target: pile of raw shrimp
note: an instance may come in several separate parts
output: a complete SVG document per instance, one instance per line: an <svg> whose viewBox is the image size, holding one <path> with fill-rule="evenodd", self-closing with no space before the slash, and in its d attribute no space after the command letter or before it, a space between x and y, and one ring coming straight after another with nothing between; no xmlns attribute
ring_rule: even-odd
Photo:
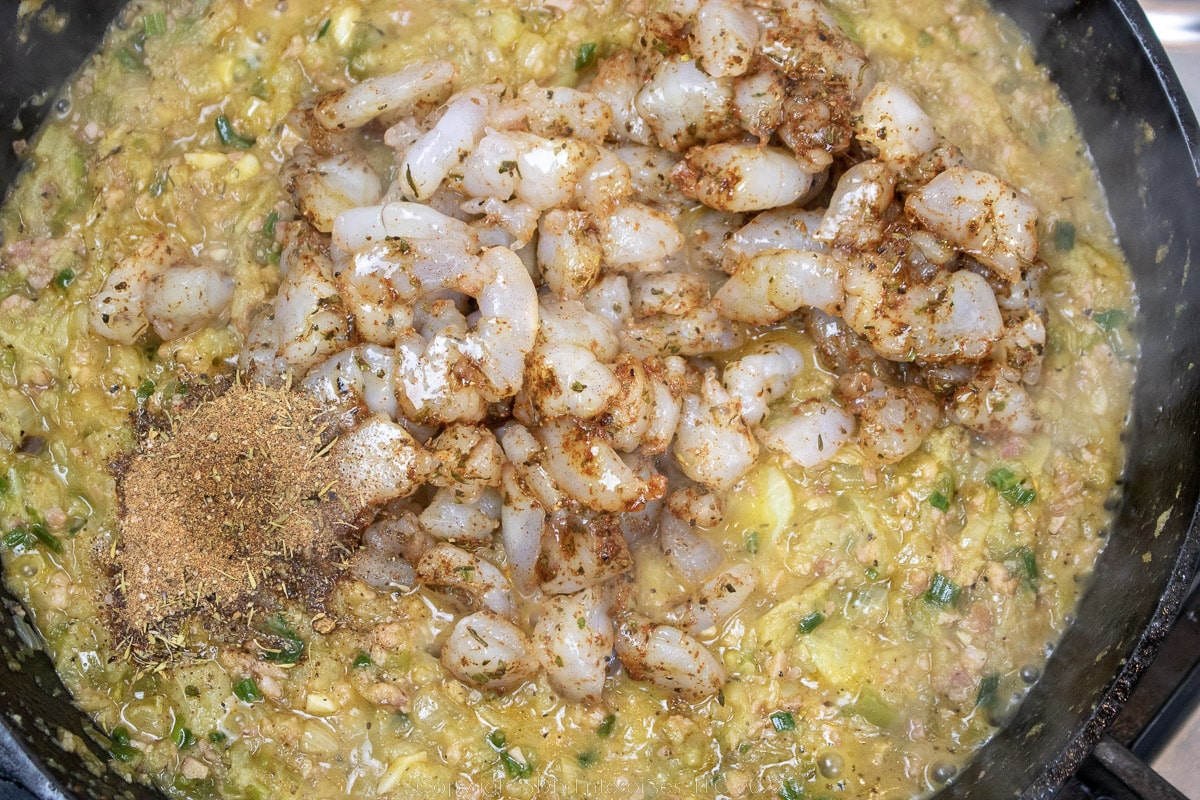
<svg viewBox="0 0 1200 800"><path fill-rule="evenodd" d="M641 47L602 59L578 89L494 83L459 88L451 62L423 63L322 96L291 117L301 136L289 170L297 220L289 228L278 295L250 331L240 367L262 381L286 376L336 410L374 457L361 460L361 499L376 511L353 570L380 589L419 585L451 598L462 613L443 643L440 661L449 672L471 686L505 693L539 672L567 700L597 701L616 658L627 674L694 701L717 692L726 675L704 643L754 592L758 574L750 564L730 566L705 531L721 521L723 497L767 450L804 469L819 468L851 443L880 465L904 459L942 419L990 436L1029 435L1038 424L1026 386L1037 382L1045 335L1037 291L1036 209L1024 195L993 175L971 170L903 87L874 80L870 63L824 8L810 0L757 4L732 0L685 3L647 19ZM633 601L631 544L651 541L693 594L663 619L644 616ZM767 414L805 365L800 352L779 338L758 335L785 322L816 340L826 368L840 375L833 395ZM379 457L404 465L380 478ZM739 349L720 370L709 355ZM390 165L381 175L378 154L386 146Z"/></svg>

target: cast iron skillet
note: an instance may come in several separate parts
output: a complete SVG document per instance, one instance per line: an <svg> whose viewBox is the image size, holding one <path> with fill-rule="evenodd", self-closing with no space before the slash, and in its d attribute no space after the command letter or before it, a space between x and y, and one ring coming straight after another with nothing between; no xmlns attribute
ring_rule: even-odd
<svg viewBox="0 0 1200 800"><path fill-rule="evenodd" d="M1129 437L1130 458L1110 539L1076 620L1016 717L941 796L947 798L1047 798L1074 772L1114 718L1172 622L1200 559L1200 529L1192 525L1200 484L1200 336L1200 273L1193 279L1188 270L1200 236L1200 192L1196 118L1135 0L994 0L1024 28L1072 104L1100 168L1120 236L1135 272L1141 297L1139 329L1144 349ZM22 648L13 617L14 604L8 596L0 645L0 796L51 798L153 798L159 795L104 771L90 771L84 759L58 745L67 732L105 758L88 734L89 723L73 708L46 655ZM54 98L37 94L59 85L92 49L120 5L119 0L51 0L51 5L68 15L67 27L53 35L35 24L23 42L14 23L17 0L0 0L0 187L7 185L19 166L10 142L25 137L52 108Z"/></svg>

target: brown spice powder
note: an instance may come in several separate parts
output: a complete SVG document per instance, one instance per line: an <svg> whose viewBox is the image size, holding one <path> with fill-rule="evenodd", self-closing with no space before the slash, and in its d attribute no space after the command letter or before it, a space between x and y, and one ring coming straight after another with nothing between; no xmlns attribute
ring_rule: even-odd
<svg viewBox="0 0 1200 800"><path fill-rule="evenodd" d="M340 572L354 527L355 510L343 502L337 471L329 455L334 434L322 421L320 406L310 396L281 389L235 385L222 395L193 407L168 425L145 431L139 450L117 469L119 536L113 553L114 627L136 648L171 643L185 621L195 619L221 639L244 637L258 609L274 608L290 597L317 609Z"/></svg>

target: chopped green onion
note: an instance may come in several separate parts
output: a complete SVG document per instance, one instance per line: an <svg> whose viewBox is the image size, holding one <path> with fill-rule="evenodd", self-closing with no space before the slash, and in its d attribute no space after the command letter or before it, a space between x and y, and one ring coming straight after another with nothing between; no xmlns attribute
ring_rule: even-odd
<svg viewBox="0 0 1200 800"><path fill-rule="evenodd" d="M332 20L333 19L329 18L324 20L319 29L317 35L317 40L323 39L328 32L331 26Z"/></svg>
<svg viewBox="0 0 1200 800"><path fill-rule="evenodd" d="M947 512L950 507L950 499L940 491L934 491L929 495L928 500L929 504L940 511Z"/></svg>
<svg viewBox="0 0 1200 800"><path fill-rule="evenodd" d="M748 554L754 555L758 553L759 549L759 535L757 531L752 531L747 534L745 541L745 548Z"/></svg>
<svg viewBox="0 0 1200 800"><path fill-rule="evenodd" d="M500 751L500 758L508 777L526 779L532 775L532 766L516 759L506 750Z"/></svg>
<svg viewBox="0 0 1200 800"><path fill-rule="evenodd" d="M70 268L63 268L55 277L53 281L54 285L61 290L66 288L75 281L76 275Z"/></svg>
<svg viewBox="0 0 1200 800"><path fill-rule="evenodd" d="M825 614L820 611L814 611L799 620L796 631L800 634L810 634L827 619Z"/></svg>
<svg viewBox="0 0 1200 800"><path fill-rule="evenodd" d="M39 518L28 523L27 528L28 532L42 544L49 548L53 552L60 554L63 552L62 545L58 538L49 531L44 522Z"/></svg>
<svg viewBox="0 0 1200 800"><path fill-rule="evenodd" d="M1004 467L999 467L990 471L986 477L987 484L997 490L1000 495L1014 505L1023 506L1029 505L1036 497L1036 491L1031 488L1024 486L1023 480L1018 478L1011 469Z"/></svg>
<svg viewBox="0 0 1200 800"><path fill-rule="evenodd" d="M145 71L145 65L143 61L133 50L128 47L122 47L117 51L116 56L118 62L123 69L127 72L134 72Z"/></svg>
<svg viewBox="0 0 1200 800"><path fill-rule="evenodd" d="M201 691L196 685L192 684L186 685L184 691L186 697L197 698L201 696Z"/></svg>
<svg viewBox="0 0 1200 800"><path fill-rule="evenodd" d="M616 714L608 714L601 722L597 729L597 734L602 738L607 738L611 736L614 730L616 721Z"/></svg>
<svg viewBox="0 0 1200 800"><path fill-rule="evenodd" d="M119 726L113 729L110 737L111 741L111 745L109 750L113 757L121 761L126 762L130 761L139 753L138 749L132 746L130 734L127 728L123 726Z"/></svg>
<svg viewBox="0 0 1200 800"><path fill-rule="evenodd" d="M182 720L177 719L174 724L170 735L172 740L179 749L186 749L196 744L196 739L192 731L182 724Z"/></svg>
<svg viewBox="0 0 1200 800"><path fill-rule="evenodd" d="M1024 576L1029 583L1035 583L1038 579L1040 575L1035 554L1029 546L1024 546L1019 549L1017 554L1024 572Z"/></svg>
<svg viewBox="0 0 1200 800"><path fill-rule="evenodd" d="M577 761L580 767L586 769L596 765L600 760L600 755L595 751L590 750L577 754Z"/></svg>
<svg viewBox="0 0 1200 800"><path fill-rule="evenodd" d="M488 734L488 741L492 746L498 750L503 750L506 746L506 736L503 730L497 729Z"/></svg>
<svg viewBox="0 0 1200 800"><path fill-rule="evenodd" d="M10 548L28 548L33 545L34 540L27 530L21 527L16 527L5 534L3 541L6 546Z"/></svg>
<svg viewBox="0 0 1200 800"><path fill-rule="evenodd" d="M135 393L135 397L139 404L145 403L154 393L156 387L155 382L149 379L145 379L138 388Z"/></svg>
<svg viewBox="0 0 1200 800"><path fill-rule="evenodd" d="M160 12L157 12L146 15L143 19L143 29L146 37L150 38L163 35L167 33L167 25L164 13Z"/></svg>
<svg viewBox="0 0 1200 800"><path fill-rule="evenodd" d="M978 706L991 707L995 702L998 692L1000 681L1000 677L999 673L992 673L987 675L981 680L977 696L976 705Z"/></svg>
<svg viewBox="0 0 1200 800"><path fill-rule="evenodd" d="M234 685L233 690L235 695L242 701L249 704L261 701L264 699L262 692L253 678L246 678Z"/></svg>
<svg viewBox="0 0 1200 800"><path fill-rule="evenodd" d="M588 42L581 44L579 49L574 64L575 71L580 71L585 69L594 63L596 56L597 46L595 42Z"/></svg>
<svg viewBox="0 0 1200 800"><path fill-rule="evenodd" d="M960 599L962 590L955 582L938 571L933 577L930 587L923 595L925 601L930 604L944 607L956 605Z"/></svg>
<svg viewBox="0 0 1200 800"><path fill-rule="evenodd" d="M221 115L216 118L215 125L218 136L222 144L240 150L249 150L256 142L256 137L249 137L239 134L234 128L228 117Z"/></svg>
<svg viewBox="0 0 1200 800"><path fill-rule="evenodd" d="M1111 332L1125 322L1127 318L1127 314L1124 310L1118 309L1109 309L1109 310L1093 313L1091 318L1094 323L1107 332Z"/></svg>
<svg viewBox="0 0 1200 800"><path fill-rule="evenodd" d="M768 715L774 729L779 732L794 730L796 726L793 716L790 712L782 711L778 711Z"/></svg>
<svg viewBox="0 0 1200 800"><path fill-rule="evenodd" d="M223 732L214 730L208 734L209 741L214 744L221 744L225 742L227 738Z"/></svg>
<svg viewBox="0 0 1200 800"><path fill-rule="evenodd" d="M803 800L804 794L800 786L791 778L787 778L781 784L778 793L779 797L783 800Z"/></svg>
<svg viewBox="0 0 1200 800"><path fill-rule="evenodd" d="M876 567L872 566L868 566L864 571L865 577L870 581L875 581L879 579L880 573Z"/></svg>
<svg viewBox="0 0 1200 800"><path fill-rule="evenodd" d="M352 668L359 669L371 666L373 662L370 656L366 653L362 652L352 661Z"/></svg>
<svg viewBox="0 0 1200 800"><path fill-rule="evenodd" d="M277 650L263 650L259 656L264 660L285 665L294 665L302 658L305 652L305 642L280 614L266 619L266 628L268 633L282 640L282 646Z"/></svg>
<svg viewBox="0 0 1200 800"><path fill-rule="evenodd" d="M1062 252L1070 251L1074 247L1076 238L1076 228L1070 221L1060 220L1053 225L1053 236L1056 249Z"/></svg>

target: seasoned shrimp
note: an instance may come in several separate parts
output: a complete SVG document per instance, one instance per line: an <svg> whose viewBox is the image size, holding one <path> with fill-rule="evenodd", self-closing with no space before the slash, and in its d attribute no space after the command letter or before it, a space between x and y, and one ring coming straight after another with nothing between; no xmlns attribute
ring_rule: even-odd
<svg viewBox="0 0 1200 800"><path fill-rule="evenodd" d="M660 147L679 153L699 141L719 141L735 134L738 129L732 113L733 89L732 78L708 76L693 60L664 59L654 70L649 79L637 94L635 104L637 113L648 123Z"/></svg>
<svg viewBox="0 0 1200 800"><path fill-rule="evenodd" d="M407 111L422 103L436 102L448 94L452 82L458 74L457 66L447 61L435 61L415 64L397 73L365 80L346 89L334 92L318 100L314 109L314 116L322 126L330 130L338 130L361 127L380 115L394 110Z"/></svg>
<svg viewBox="0 0 1200 800"><path fill-rule="evenodd" d="M590 588L573 594L549 598L542 608L541 616L533 632L534 647L549 683L566 700L598 702L602 692L608 664L613 656L614 630L607 603L599 591Z"/></svg>
<svg viewBox="0 0 1200 800"><path fill-rule="evenodd" d="M668 616L678 627L695 636L710 636L716 633L719 626L723 624L748 602L758 584L758 570L752 566L744 563L733 566L708 581L683 604Z"/></svg>
<svg viewBox="0 0 1200 800"><path fill-rule="evenodd" d="M146 287L143 302L144 314L157 335L167 341L183 337L227 320L229 306L233 299L235 287L234 279L215 266L204 264L176 265L151 277Z"/></svg>
<svg viewBox="0 0 1200 800"><path fill-rule="evenodd" d="M548 594L568 594L605 583L630 570L633 565L632 558L619 526L611 515L579 515L562 509L552 514L542 539L542 548L536 571L541 589Z"/></svg>
<svg viewBox="0 0 1200 800"><path fill-rule="evenodd" d="M510 690L535 675L538 670L538 661L530 641L519 628L499 615L486 611L482 611L460 619L455 625L442 648L441 663L457 679L468 685L500 692Z"/></svg>
<svg viewBox="0 0 1200 800"><path fill-rule="evenodd" d="M859 420L858 440L865 450L881 462L888 463L899 461L919 447L940 417L940 409L932 393L921 387L910 385L893 386L864 373L844 376L838 382L839 391Z"/></svg>
<svg viewBox="0 0 1200 800"><path fill-rule="evenodd" d="M759 441L766 447L781 454L786 461L795 463L805 468L814 468L826 463L836 456L841 447L853 441L857 427L855 417L848 412L832 402L812 399L800 404L792 412L791 416L782 421L756 431Z"/></svg>
<svg viewBox="0 0 1200 800"><path fill-rule="evenodd" d="M426 551L416 566L416 574L421 583L435 590L452 594L463 600L474 610L487 610L505 617L511 617L514 607L511 585L500 569L490 562L475 554L449 543L441 542Z"/></svg>
<svg viewBox="0 0 1200 800"><path fill-rule="evenodd" d="M858 263L848 268L844 284L846 292L844 320L865 338L878 353L890 359L941 362L982 359L1002 335L1002 320L995 296L984 278L970 271L939 272L927 283L920 283L869 264Z"/></svg>
<svg viewBox="0 0 1200 800"><path fill-rule="evenodd" d="M915 162L933 149L939 138L932 121L909 92L896 85L881 81L874 86L863 101L860 111L861 119L858 125L858 138L876 147L882 160L902 168Z"/></svg>
<svg viewBox="0 0 1200 800"><path fill-rule="evenodd" d="M691 54L705 73L715 77L740 76L748 70L761 33L760 26L755 16L745 9L739 0L705 0L699 5L691 34Z"/></svg>
<svg viewBox="0 0 1200 800"><path fill-rule="evenodd" d="M809 170L785 149L771 146L762 147L731 142L691 148L672 173L672 180L686 196L719 210L730 212L757 211L785 206L804 201L816 183L814 176L818 170Z"/></svg>
<svg viewBox="0 0 1200 800"><path fill-rule="evenodd" d="M814 307L831 314L840 313L845 302L843 287L843 260L825 253L783 250L764 250L747 259L713 297L713 307L726 318L761 325L777 322L802 307Z"/></svg>
<svg viewBox="0 0 1200 800"><path fill-rule="evenodd" d="M681 468L692 479L718 490L727 490L752 466L758 455L759 446L740 416L741 403L729 395L717 378L715 370L709 370L704 375L699 393L686 393L683 398L681 416L673 451Z"/></svg>
<svg viewBox="0 0 1200 800"><path fill-rule="evenodd" d="M332 232L336 218L345 211L379 202L383 192L379 177L365 159L352 154L341 154L321 159L304 159L292 177L290 185L296 197L299 212L318 230L324 233Z"/></svg>
<svg viewBox="0 0 1200 800"><path fill-rule="evenodd" d="M670 625L652 623L635 615L629 615L617 625L615 651L626 671L636 680L645 680L686 700L696 702L716 693L726 681L726 675L719 663L707 649L689 635Z"/></svg>
<svg viewBox="0 0 1200 800"><path fill-rule="evenodd" d="M359 507L371 507L411 495L433 470L434 466L428 452L402 427L381 415L376 415L336 441L331 454L346 485L352 488L350 499L355 500Z"/></svg>
<svg viewBox="0 0 1200 800"><path fill-rule="evenodd" d="M577 502L599 511L618 512L637 509L647 501L662 496L666 481L659 476L646 481L622 460L602 433L590 430L568 419L561 418L544 424L536 433L544 448L547 469L557 485Z"/></svg>
<svg viewBox="0 0 1200 800"><path fill-rule="evenodd" d="M995 271L998 276L1010 283L1020 279L1022 267L1037 258L1037 209L1028 197L999 178L988 173L954 166L941 173L927 184L907 196L906 210L934 232L944 237Z"/></svg>
<svg viewBox="0 0 1200 800"><path fill-rule="evenodd" d="M149 321L145 315L143 305L145 293L151 279L180 261L177 249L163 234L146 240L136 251L116 265L106 277L103 288L90 299L89 320L94 331L104 337L123 344L133 344L149 327Z"/></svg>
<svg viewBox="0 0 1200 800"><path fill-rule="evenodd" d="M739 359L726 365L721 379L730 396L740 402L741 417L750 425L757 425L766 414L768 404L775 398L786 392L794 378L799 375L804 366L803 355L793 347L779 342L771 342L755 348Z"/></svg>
<svg viewBox="0 0 1200 800"><path fill-rule="evenodd" d="M430 197L446 177L481 140L499 90L491 85L466 90L449 101L444 112L433 128L419 138L407 148L400 162L401 190L408 200L422 200Z"/></svg>

